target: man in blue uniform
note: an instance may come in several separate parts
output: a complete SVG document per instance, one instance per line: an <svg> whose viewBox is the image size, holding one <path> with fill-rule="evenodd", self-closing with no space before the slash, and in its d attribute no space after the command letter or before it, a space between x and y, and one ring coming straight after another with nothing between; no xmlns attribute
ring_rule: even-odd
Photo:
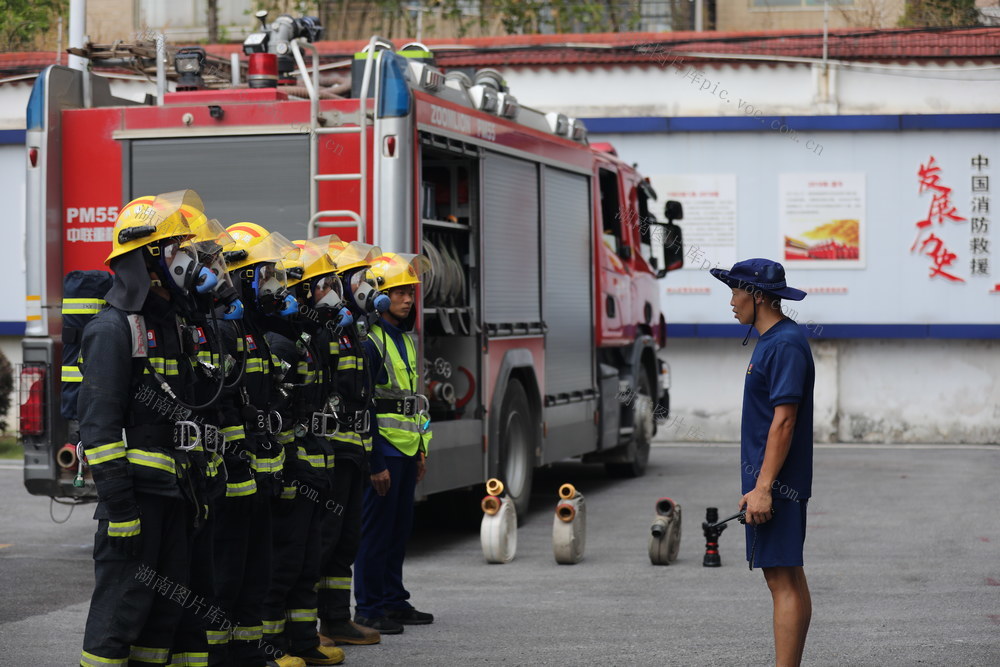
<svg viewBox="0 0 1000 667"><path fill-rule="evenodd" d="M811 616L811 597L803 569L803 546L805 537L807 501L811 495L813 447L813 393L815 369L809 344L796 323L782 314L781 299L802 300L806 293L787 285L782 264L765 259L755 258L736 263L731 270L713 269L710 273L732 289L731 305L737 321L757 330L759 337L746 372L741 433L742 496L739 507L746 510L747 557L751 567L761 567L772 595L776 662L780 666L799 665Z"/></svg>

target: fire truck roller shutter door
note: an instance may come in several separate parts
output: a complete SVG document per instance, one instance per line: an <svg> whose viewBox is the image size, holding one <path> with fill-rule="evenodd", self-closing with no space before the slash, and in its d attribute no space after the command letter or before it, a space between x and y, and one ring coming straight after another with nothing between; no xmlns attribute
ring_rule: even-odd
<svg viewBox="0 0 1000 667"><path fill-rule="evenodd" d="M598 426L593 417L599 403L594 390L593 307L592 210L588 177L543 165L542 172L543 255L544 259L543 320L547 326L545 354L545 392L547 396L568 395L589 397L575 401L546 401L544 417L547 428L542 464L591 452L598 447Z"/></svg>
<svg viewBox="0 0 1000 667"><path fill-rule="evenodd" d="M588 179L584 176L544 166L543 170L544 262L545 270L544 301L544 321L548 326L545 369L545 387L548 394L594 388L592 352L593 340L592 309L593 269L591 211Z"/></svg>
<svg viewBox="0 0 1000 667"><path fill-rule="evenodd" d="M488 323L511 323L540 322L540 286L538 165L527 161L487 152L483 164L483 183L488 185L483 192L484 248L483 266L484 320Z"/></svg>
<svg viewBox="0 0 1000 667"><path fill-rule="evenodd" d="M212 216L224 221L252 220L265 221L268 231L279 232L289 239L304 238L309 217L309 139L307 135L262 135L246 136L152 139L130 140L131 192L143 193L186 188L194 183L203 200L212 203Z"/></svg>

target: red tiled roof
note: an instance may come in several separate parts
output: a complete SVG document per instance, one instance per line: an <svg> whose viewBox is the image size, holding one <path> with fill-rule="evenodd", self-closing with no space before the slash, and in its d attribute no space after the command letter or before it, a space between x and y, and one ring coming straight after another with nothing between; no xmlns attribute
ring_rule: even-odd
<svg viewBox="0 0 1000 667"><path fill-rule="evenodd" d="M15 75L19 73L35 73L48 66L57 63L57 54L52 51L41 51L37 52L12 52L0 53L0 71L8 75ZM62 64L66 65L67 55L62 53Z"/></svg>
<svg viewBox="0 0 1000 667"><path fill-rule="evenodd" d="M687 32L518 35L495 37L455 39L430 39L424 41L436 54L439 64L455 67L468 66L499 66L637 64L662 60L664 53L703 53L813 58L823 57L823 32L803 32L796 29L753 32ZM966 59L1000 58L1000 28L984 28L952 29L831 30L828 39L829 58L857 60ZM324 56L349 56L363 47L367 41L321 42L316 45ZM237 50L239 45L226 49L225 54ZM395 40L398 46L407 40Z"/></svg>
<svg viewBox="0 0 1000 667"><path fill-rule="evenodd" d="M497 37L424 40L436 54L438 64L444 67L505 67L633 65L662 63L665 58L687 54L713 54L741 56L821 58L823 50L823 33L790 30L755 32L685 32L516 35ZM981 27L949 29L830 30L827 53L832 60L1000 60L1000 28ZM35 71L56 61L53 52L0 53L0 72L11 73ZM367 44L367 40L351 41L320 41L316 45L325 62L350 57ZM242 53L242 44L221 44L204 46L209 55L227 59L231 53ZM399 39L394 43L400 47L409 40Z"/></svg>
<svg viewBox="0 0 1000 667"><path fill-rule="evenodd" d="M464 51L437 49L438 63L448 66L540 66L544 65L581 66L656 63L676 55L699 53L770 57L821 58L823 54L823 33L804 33L800 31L768 31L764 32L726 32L623 33L586 35L545 35L467 40L463 42ZM946 30L865 30L847 29L830 31L828 39L828 55L831 59L858 60L1000 59L1000 27Z"/></svg>

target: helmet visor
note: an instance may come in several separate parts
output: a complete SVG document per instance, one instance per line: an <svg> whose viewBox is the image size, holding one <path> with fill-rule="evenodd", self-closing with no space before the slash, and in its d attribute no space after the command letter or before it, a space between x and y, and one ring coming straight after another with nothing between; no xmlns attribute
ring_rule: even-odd
<svg viewBox="0 0 1000 667"><path fill-rule="evenodd" d="M338 249L336 245L331 247L330 253L338 273L361 266L368 266L378 257L382 255L381 247L357 241L353 241L346 244L340 243L342 247Z"/></svg>
<svg viewBox="0 0 1000 667"><path fill-rule="evenodd" d="M209 219L204 216L199 216L193 222L189 221L190 228L194 235L191 240L191 244L196 244L200 252L215 253L236 242L217 219ZM218 250L212 249L213 244Z"/></svg>
<svg viewBox="0 0 1000 667"><path fill-rule="evenodd" d="M269 262L274 263L282 262L285 258L293 258L298 255L299 249L280 233L272 232L260 242L248 248L247 263Z"/></svg>
<svg viewBox="0 0 1000 667"><path fill-rule="evenodd" d="M190 226L196 218L200 219L204 217L204 205L199 195L193 190L181 190L157 195L145 213L150 220L146 223L157 227L157 235L161 238L173 236L189 236L194 233Z"/></svg>
<svg viewBox="0 0 1000 667"><path fill-rule="evenodd" d="M143 227L153 227L153 238L160 239L176 237L189 238L193 233L184 210L199 210L202 206L200 198L193 190L185 190L134 200L121 213L116 224L116 232L138 231ZM145 233L133 234L133 238L149 238L148 229ZM136 228L135 230L125 230L119 228L123 220L127 221L126 226ZM118 236L120 244L127 241Z"/></svg>
<svg viewBox="0 0 1000 667"><path fill-rule="evenodd" d="M307 279L335 271L335 267L329 253L330 244L340 241L336 235L329 235L307 240L302 245L298 259L303 263L304 279Z"/></svg>

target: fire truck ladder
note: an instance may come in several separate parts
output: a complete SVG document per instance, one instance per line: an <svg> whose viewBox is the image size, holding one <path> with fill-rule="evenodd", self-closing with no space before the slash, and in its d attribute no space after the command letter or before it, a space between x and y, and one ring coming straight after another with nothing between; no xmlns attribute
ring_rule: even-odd
<svg viewBox="0 0 1000 667"><path fill-rule="evenodd" d="M367 141L367 92L371 79L373 67L377 67L381 59L381 50L376 51L377 47L392 48L391 44L374 35L365 50L371 55L366 59L359 103L357 126L324 127L320 121L319 108L319 59L317 47L302 39L292 40L291 45L293 54L310 98L310 218L307 224L308 237L314 237L322 227L356 227L358 240L365 242L367 211L366 180L368 168ZM321 137L335 134L358 134L360 164L358 173L319 173L319 157ZM359 185L359 212L344 209L319 210L319 183L330 181L357 181ZM305 64L301 51L303 46L312 50L312 77ZM379 78L376 74L374 96L376 111L379 89ZM373 199L377 201L377 184L373 184Z"/></svg>

